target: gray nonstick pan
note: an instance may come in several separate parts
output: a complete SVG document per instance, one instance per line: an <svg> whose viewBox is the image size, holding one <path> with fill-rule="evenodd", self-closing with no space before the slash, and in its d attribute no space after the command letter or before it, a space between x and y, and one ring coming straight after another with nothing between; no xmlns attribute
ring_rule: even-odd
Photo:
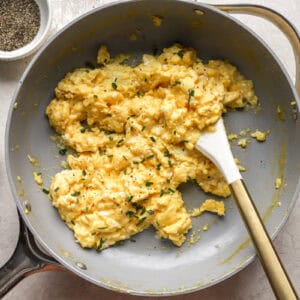
<svg viewBox="0 0 300 300"><path fill-rule="evenodd" d="M54 88L66 73L89 62L94 64L99 45L107 45L112 54L127 53L138 59L144 53L158 53L175 42L197 49L199 57L206 59L226 59L238 67L241 73L253 81L261 109L229 112L224 118L228 132L238 133L245 128L271 130L268 139L262 144L254 142L245 150L233 145L233 152L247 170L243 175L251 194L271 236L275 237L286 221L299 195L300 131L298 109L300 103L296 89L276 56L257 35L227 13L236 12L260 15L275 23L286 33L293 46L297 62L296 87L300 93L300 79L299 70L300 46L299 37L292 25L279 14L263 7L246 5L213 7L192 1L160 0L139 0L114 2L91 11L72 22L53 37L36 55L22 77L10 109L6 131L6 163L10 184L21 218L21 236L16 250L10 261L0 271L0 292L1 296L21 279L32 272L51 269L64 268L97 285L123 292L139 295L171 295L196 291L217 283L231 276L248 265L254 259L255 251L232 198L226 200L227 214L222 219L208 214L193 219L193 231L200 232L198 243L185 243L180 249L166 241L155 238L154 230L150 229L135 236L135 242L129 240L101 252L81 248L74 240L72 233L63 222L47 197L33 180L32 171L43 172L45 187L49 187L51 177L60 169L61 157L50 138L54 134L44 114L45 109L54 95ZM195 185L190 183L180 187L187 208L198 207L207 196ZM154 26L151 16L159 16L162 20L161 27ZM275 179L281 177L284 183L280 189L275 189ZM28 154L36 158L38 163L30 164ZM201 231L205 224L213 224L208 231ZM129 37L134 33L138 37L134 40Z"/></svg>

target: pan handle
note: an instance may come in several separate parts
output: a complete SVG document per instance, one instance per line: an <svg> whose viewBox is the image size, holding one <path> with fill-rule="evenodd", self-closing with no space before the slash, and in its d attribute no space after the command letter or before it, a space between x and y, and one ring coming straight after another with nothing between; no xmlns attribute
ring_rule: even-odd
<svg viewBox="0 0 300 300"><path fill-rule="evenodd" d="M19 282L26 277L36 272L46 271L51 270L64 270L54 259L47 255L39 249L32 235L27 228L20 217L20 237L16 248L12 256L9 260L0 270L0 299Z"/></svg>
<svg viewBox="0 0 300 300"><path fill-rule="evenodd" d="M294 54L296 63L296 75L295 86L299 96L300 96L300 37L299 33L296 29L284 16L277 12L269 8L263 6L257 5L241 4L236 5L213 5L223 11L233 14L247 14L256 16L261 17L268 20L278 27L287 37L293 49Z"/></svg>

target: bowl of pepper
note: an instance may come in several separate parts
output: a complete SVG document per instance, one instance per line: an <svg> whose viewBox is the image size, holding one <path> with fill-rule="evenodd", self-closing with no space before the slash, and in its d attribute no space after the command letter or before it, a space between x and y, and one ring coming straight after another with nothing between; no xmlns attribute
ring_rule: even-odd
<svg viewBox="0 0 300 300"><path fill-rule="evenodd" d="M0 1L0 60L4 60L9 61L23 58L31 54L39 48L45 40L50 29L51 13L51 8L48 0L6 0L4 1Z"/></svg>

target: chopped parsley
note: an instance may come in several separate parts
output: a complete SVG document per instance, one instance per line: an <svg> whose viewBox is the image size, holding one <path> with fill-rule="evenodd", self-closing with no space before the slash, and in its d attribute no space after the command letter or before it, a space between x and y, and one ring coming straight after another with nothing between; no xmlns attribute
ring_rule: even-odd
<svg viewBox="0 0 300 300"><path fill-rule="evenodd" d="M176 193L174 192L176 191L171 188L167 189L170 191L168 192L174 193Z"/></svg>
<svg viewBox="0 0 300 300"><path fill-rule="evenodd" d="M46 194L48 195L50 193L48 189L44 188L41 190Z"/></svg>
<svg viewBox="0 0 300 300"><path fill-rule="evenodd" d="M160 197L162 197L165 193L166 192L162 189L160 193Z"/></svg>
<svg viewBox="0 0 300 300"><path fill-rule="evenodd" d="M89 207L88 206L85 208L86 212L90 211L89 210Z"/></svg>
<svg viewBox="0 0 300 300"><path fill-rule="evenodd" d="M170 167L174 166L172 165L172 161L170 160L168 160L169 167Z"/></svg>
<svg viewBox="0 0 300 300"><path fill-rule="evenodd" d="M125 214L127 215L125 216L132 217L134 215L134 211L132 211L128 210Z"/></svg>
<svg viewBox="0 0 300 300"><path fill-rule="evenodd" d="M91 235L94 235L92 236L96 235L96 232L92 232Z"/></svg>
<svg viewBox="0 0 300 300"><path fill-rule="evenodd" d="M179 50L177 53L178 56L182 58L183 58L184 54L183 50Z"/></svg>
<svg viewBox="0 0 300 300"><path fill-rule="evenodd" d="M124 138L120 139L117 143L117 147L119 147L119 146L123 141L124 143Z"/></svg>
<svg viewBox="0 0 300 300"><path fill-rule="evenodd" d="M101 236L98 247L97 246L97 250L101 250L104 242L103 238Z"/></svg>
<svg viewBox="0 0 300 300"><path fill-rule="evenodd" d="M143 215L146 211L146 209L147 208L143 207L141 212L140 215Z"/></svg>
<svg viewBox="0 0 300 300"><path fill-rule="evenodd" d="M142 163L146 160L144 159L143 159L139 162Z"/></svg>
<svg viewBox="0 0 300 300"><path fill-rule="evenodd" d="M82 175L85 176L87 175L86 170L82 170Z"/></svg>
<svg viewBox="0 0 300 300"><path fill-rule="evenodd" d="M170 152L168 150L164 152L164 156L166 157L170 157Z"/></svg>
<svg viewBox="0 0 300 300"><path fill-rule="evenodd" d="M93 96L95 99L99 97L97 95L93 95Z"/></svg>
<svg viewBox="0 0 300 300"><path fill-rule="evenodd" d="M88 128L82 127L80 130L81 133L85 133L87 129Z"/></svg>
<svg viewBox="0 0 300 300"><path fill-rule="evenodd" d="M109 113L108 112L107 117L112 117L112 115L113 114Z"/></svg>
<svg viewBox="0 0 300 300"><path fill-rule="evenodd" d="M136 161L133 161L132 163L137 165L138 164L140 163Z"/></svg>
<svg viewBox="0 0 300 300"><path fill-rule="evenodd" d="M67 149L63 148L64 149L60 149L59 152L60 155L65 155L67 151Z"/></svg>
<svg viewBox="0 0 300 300"><path fill-rule="evenodd" d="M147 156L146 159L150 159L154 157L153 153L152 155Z"/></svg>
<svg viewBox="0 0 300 300"><path fill-rule="evenodd" d="M195 91L193 90L189 90L188 93L188 103L190 103L191 98L194 97Z"/></svg>
<svg viewBox="0 0 300 300"><path fill-rule="evenodd" d="M141 93L138 91L136 94L137 97L141 97Z"/></svg>
<svg viewBox="0 0 300 300"><path fill-rule="evenodd" d="M153 182L148 181L148 183L147 181L145 185L148 187L152 186L153 184Z"/></svg>
<svg viewBox="0 0 300 300"><path fill-rule="evenodd" d="M98 227L99 230L103 230L109 228L107 226L105 227Z"/></svg>
<svg viewBox="0 0 300 300"><path fill-rule="evenodd" d="M167 181L168 184L170 184L170 178L168 178Z"/></svg>
<svg viewBox="0 0 300 300"><path fill-rule="evenodd" d="M173 133L175 136L177 132L176 131L175 129Z"/></svg>
<svg viewBox="0 0 300 300"><path fill-rule="evenodd" d="M74 220L71 220L72 225L76 225L75 224Z"/></svg>
<svg viewBox="0 0 300 300"><path fill-rule="evenodd" d="M54 190L54 192L57 192L59 189L59 187L56 187Z"/></svg>
<svg viewBox="0 0 300 300"><path fill-rule="evenodd" d="M147 126L143 126L141 130L142 131L144 131L146 127Z"/></svg>
<svg viewBox="0 0 300 300"><path fill-rule="evenodd" d="M113 89L117 89L118 87L117 82L116 84L117 79L116 77L112 83L112 87Z"/></svg>
<svg viewBox="0 0 300 300"><path fill-rule="evenodd" d="M159 170L161 169L161 163L159 163L158 165L157 163L156 169Z"/></svg>
<svg viewBox="0 0 300 300"><path fill-rule="evenodd" d="M135 196L132 195L128 197L127 196L127 201L130 202L133 198Z"/></svg>
<svg viewBox="0 0 300 300"><path fill-rule="evenodd" d="M153 215L154 213L154 211L150 209L146 212L150 215Z"/></svg>
<svg viewBox="0 0 300 300"><path fill-rule="evenodd" d="M149 138L154 142L156 142L156 139L152 136Z"/></svg>
<svg viewBox="0 0 300 300"><path fill-rule="evenodd" d="M140 219L136 225L137 225L137 226L141 224L145 221L147 217L144 217Z"/></svg>
<svg viewBox="0 0 300 300"><path fill-rule="evenodd" d="M182 83L179 81L175 81L173 85L174 86L180 85Z"/></svg>
<svg viewBox="0 0 300 300"><path fill-rule="evenodd" d="M75 192L71 194L71 196L76 197L80 195L80 194L79 190L78 192Z"/></svg>

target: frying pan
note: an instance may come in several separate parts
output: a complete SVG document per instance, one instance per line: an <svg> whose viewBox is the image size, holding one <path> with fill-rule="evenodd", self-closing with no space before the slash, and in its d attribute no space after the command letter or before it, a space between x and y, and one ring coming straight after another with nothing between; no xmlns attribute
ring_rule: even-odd
<svg viewBox="0 0 300 300"><path fill-rule="evenodd" d="M21 216L21 236L16 250L10 261L0 271L0 282L2 295L22 278L36 271L64 268L95 284L122 292L140 295L171 295L195 291L217 283L231 276L253 261L255 253L233 200L226 200L227 214L221 219L213 215L204 215L193 220L194 235L200 234L198 242L193 244L186 243L179 249L167 241L156 239L152 228L134 237L135 241L127 241L101 252L81 248L74 240L72 233L63 222L47 197L35 183L32 175L32 171L43 172L44 186L48 188L52 176L59 171L62 158L57 156L58 150L50 139L53 133L43 112L54 95L54 88L66 73L89 62L94 63L98 47L103 44L108 46L112 54L129 53L138 60L142 53L156 53L175 42L195 48L202 59L226 59L236 66L245 76L253 81L261 106L261 110L236 111L228 113L224 118L228 132L236 133L245 128L272 130L265 144L252 142L246 151L233 146L233 152L247 169L244 177L270 235L274 238L291 212L299 193L299 180L298 151L300 144L300 129L298 115L299 100L296 90L277 57L256 34L223 11L255 14L269 19L278 25L288 36L293 46L299 64L300 46L297 32L281 15L260 6L222 6L218 8L190 1L163 0L119 1L96 9L75 20L57 34L39 51L26 70L20 82L10 109L6 131L6 164L11 188ZM187 208L198 207L207 196L194 184L184 184L181 189ZM285 183L281 189L276 190L274 184L276 177L282 177ZM162 17L162 24L158 27L152 23L152 16ZM37 158L38 164L32 165L27 158L28 154ZM210 229L206 232L201 231L204 224L210 224ZM300 92L298 64L296 80L297 87ZM128 37L134 33L138 39L133 40Z"/></svg>

